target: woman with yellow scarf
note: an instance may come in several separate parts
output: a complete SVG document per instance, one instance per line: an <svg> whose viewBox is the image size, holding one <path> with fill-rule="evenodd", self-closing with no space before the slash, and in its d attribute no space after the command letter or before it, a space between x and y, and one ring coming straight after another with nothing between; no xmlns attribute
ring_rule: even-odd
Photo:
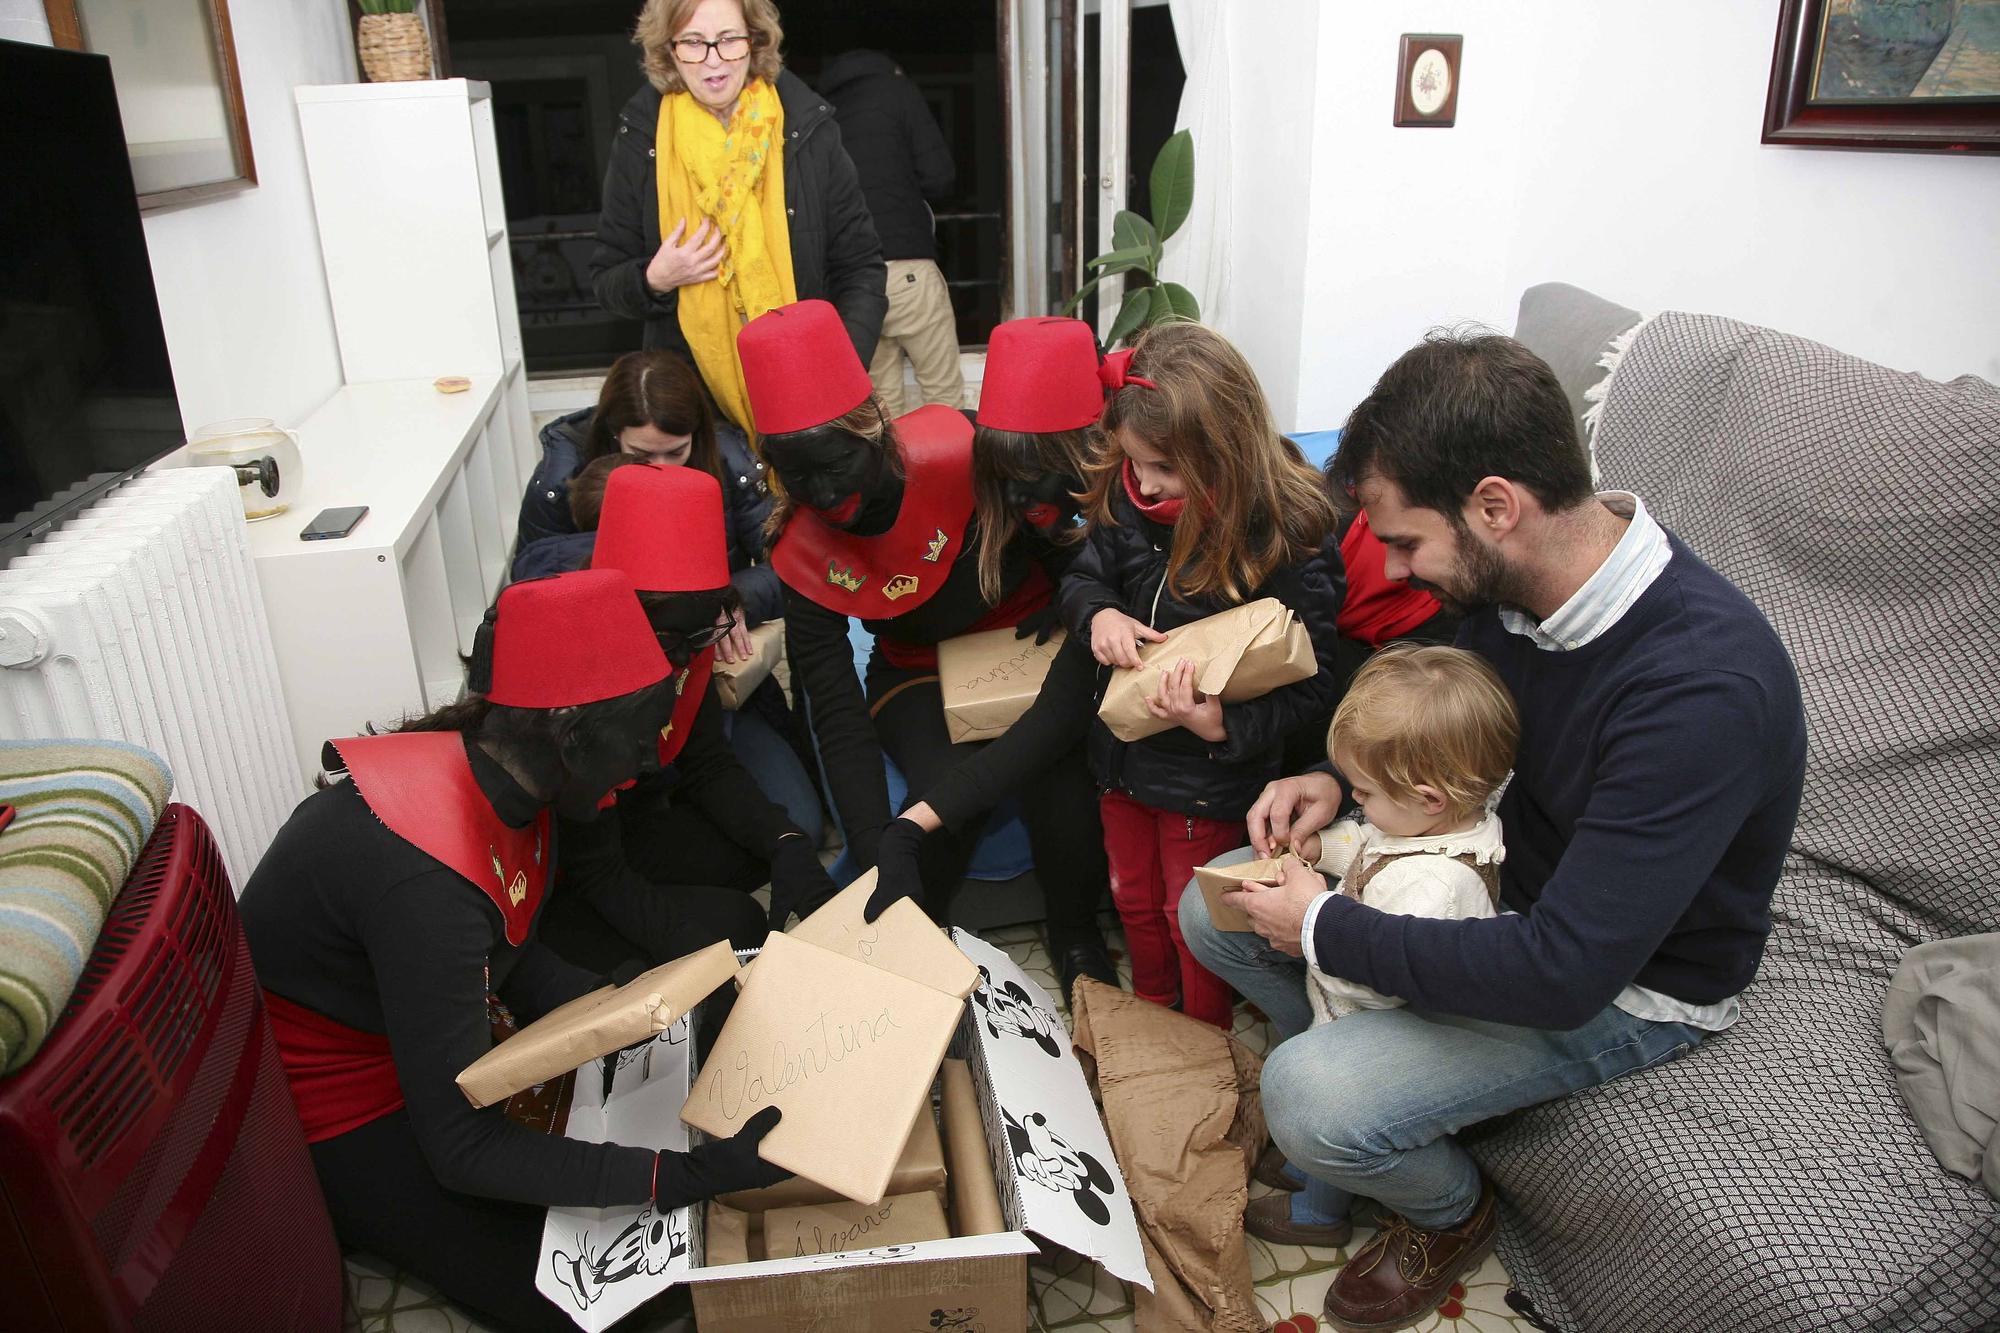
<svg viewBox="0 0 2000 1333"><path fill-rule="evenodd" d="M669 348L691 356L722 413L748 433L751 421L736 349L736 332L750 319L799 299L821 298L834 304L864 364L871 358L886 310L884 261L870 215L828 104L780 64L781 26L771 0L647 0L634 32L649 81L622 110L607 171L592 269L596 295L605 309L645 323L644 348Z"/></svg>

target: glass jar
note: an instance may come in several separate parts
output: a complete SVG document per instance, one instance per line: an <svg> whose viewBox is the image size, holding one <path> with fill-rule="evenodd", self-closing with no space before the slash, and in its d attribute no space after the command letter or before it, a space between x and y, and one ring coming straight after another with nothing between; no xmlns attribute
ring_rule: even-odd
<svg viewBox="0 0 2000 1333"><path fill-rule="evenodd" d="M302 489L302 467L297 432L278 427L268 418L239 418L213 423L197 430L189 440L187 459L190 466L228 466L235 470L246 520L254 522L284 513Z"/></svg>

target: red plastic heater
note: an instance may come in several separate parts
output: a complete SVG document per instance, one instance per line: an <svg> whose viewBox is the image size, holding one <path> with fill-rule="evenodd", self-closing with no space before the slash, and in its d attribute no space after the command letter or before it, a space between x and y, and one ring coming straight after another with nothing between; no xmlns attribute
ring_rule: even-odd
<svg viewBox="0 0 2000 1333"><path fill-rule="evenodd" d="M187 806L169 805L109 915L83 977L48 1042L24 1071L0 1081L0 1323L13 1330L339 1329L343 1293L342 1262L264 1012L225 868L205 823Z"/></svg>

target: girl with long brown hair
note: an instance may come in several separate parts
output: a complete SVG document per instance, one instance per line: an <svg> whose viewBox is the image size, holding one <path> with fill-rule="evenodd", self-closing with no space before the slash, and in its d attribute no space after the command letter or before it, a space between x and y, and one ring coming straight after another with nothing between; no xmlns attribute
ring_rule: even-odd
<svg viewBox="0 0 2000 1333"><path fill-rule="evenodd" d="M1063 580L1060 611L1071 635L1029 713L979 757L959 766L902 817L919 828L952 827L1033 777L1072 737L1087 730L1114 900L1125 929L1137 994L1227 1028L1231 992L1188 953L1180 938L1176 905L1194 867L1243 843L1243 817L1266 783L1279 775L1283 740L1300 723L1328 715L1335 704L1336 617L1344 587L1331 502L1301 451L1277 432L1257 379L1242 355L1221 336L1197 324L1179 323L1149 329L1134 349L1105 359L1110 396L1083 506L1093 525ZM1195 691L1193 663L1167 668L1148 707L1175 727L1137 742L1120 742L1095 716L1101 667L1137 668L1139 643L1163 639L1163 631L1263 597L1276 597L1300 615L1320 660L1315 677L1230 705ZM892 893L909 870L888 855L897 844L885 836L881 879Z"/></svg>

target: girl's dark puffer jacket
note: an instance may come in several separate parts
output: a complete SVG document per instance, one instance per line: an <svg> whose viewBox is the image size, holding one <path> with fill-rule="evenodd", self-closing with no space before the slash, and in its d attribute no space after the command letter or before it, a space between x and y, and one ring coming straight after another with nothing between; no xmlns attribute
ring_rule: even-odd
<svg viewBox="0 0 2000 1333"><path fill-rule="evenodd" d="M1091 720L1087 747L1092 770L1102 788L1124 792L1152 808L1221 820L1242 819L1268 782L1281 775L1284 738L1302 723L1330 715L1338 701L1334 672L1338 638L1335 622L1346 588L1338 541L1331 533L1317 553L1280 570L1240 601L1277 597L1300 616L1313 643L1320 668L1316 676L1248 701L1224 706L1226 741L1212 745L1179 726L1136 742L1121 742L1099 721ZM1117 609L1163 631L1212 615L1235 604L1217 597L1188 603L1162 590L1173 531L1142 516L1123 493L1113 493L1112 508L1117 525L1095 525L1064 577L1060 594L1061 617L1070 634L1088 646L1091 617L1105 608Z"/></svg>

